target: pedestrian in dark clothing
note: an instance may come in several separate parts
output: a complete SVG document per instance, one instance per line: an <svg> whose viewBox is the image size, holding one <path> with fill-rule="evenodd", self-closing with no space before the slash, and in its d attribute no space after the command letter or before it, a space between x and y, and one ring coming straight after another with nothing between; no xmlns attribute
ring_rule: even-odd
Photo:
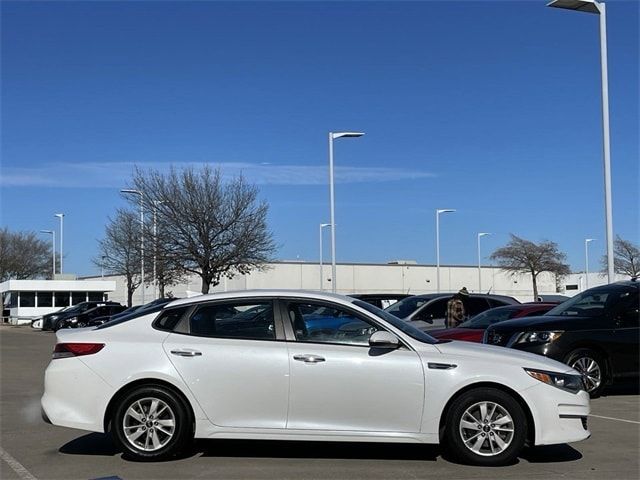
<svg viewBox="0 0 640 480"><path fill-rule="evenodd" d="M465 286L447 302L447 307L446 328L455 328L466 319L466 310L464 304L464 299L469 297L469 293Z"/></svg>

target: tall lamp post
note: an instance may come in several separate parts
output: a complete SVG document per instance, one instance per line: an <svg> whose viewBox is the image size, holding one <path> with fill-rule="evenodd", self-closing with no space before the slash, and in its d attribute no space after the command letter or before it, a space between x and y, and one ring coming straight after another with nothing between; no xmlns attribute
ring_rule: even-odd
<svg viewBox="0 0 640 480"><path fill-rule="evenodd" d="M593 0L553 0L547 6L591 13L599 15L600 33L601 74L602 92L601 96L602 106L603 150L604 176L605 204L607 271L608 283L612 283L614 279L614 265L611 186L610 145L609 108L608 83L607 50L606 17L606 7L604 2L597 2Z"/></svg>
<svg viewBox="0 0 640 480"><path fill-rule="evenodd" d="M140 215L141 237L141 298L142 298L141 302L144 306L145 302L144 267L144 200L142 192L137 190L129 189L122 189L120 193L126 193L138 195L140 200Z"/></svg>
<svg viewBox="0 0 640 480"><path fill-rule="evenodd" d="M440 214L445 213L452 213L457 211L454 209L437 209L436 212L436 253L437 275L437 292L440 293L440 239L439 222L439 218Z"/></svg>
<svg viewBox="0 0 640 480"><path fill-rule="evenodd" d="M478 282L479 290L478 288L479 293L482 293L481 267L481 250L480 241L481 237L491 235L491 233L485 232L481 232L477 234L477 242L478 264Z"/></svg>
<svg viewBox="0 0 640 480"><path fill-rule="evenodd" d="M164 202L160 200L154 200L153 203L154 207L153 214L153 246L154 250L153 255L153 267L154 289L154 299L158 299L158 292L157 269L157 213L158 205Z"/></svg>
<svg viewBox="0 0 640 480"><path fill-rule="evenodd" d="M56 260L56 242L55 231L53 230L40 230L41 233L44 233L52 235L52 280L53 280L55 276L56 266L55 268Z"/></svg>
<svg viewBox="0 0 640 480"><path fill-rule="evenodd" d="M585 240L585 279L586 279L585 283L586 289L590 288L589 287L589 252L588 247L589 243L595 240L596 239L588 238L586 239Z"/></svg>
<svg viewBox="0 0 640 480"><path fill-rule="evenodd" d="M327 223L323 223L319 225L319 269L320 287L320 291L324 291L323 284L323 228L330 226L331 224Z"/></svg>
<svg viewBox="0 0 640 480"><path fill-rule="evenodd" d="M329 132L329 166L330 188L330 214L331 236L332 271L332 292L335 293L337 288L336 267L336 253L335 230L335 209L334 186L334 162L333 143L335 139L346 137L347 138L352 138L364 136L364 132Z"/></svg>
<svg viewBox="0 0 640 480"><path fill-rule="evenodd" d="M63 230L64 218L65 214L63 213L58 213L54 214L54 216L59 218L60 222L60 251L59 255L60 259L59 273L62 274L63 272L63 259L64 255L63 242Z"/></svg>

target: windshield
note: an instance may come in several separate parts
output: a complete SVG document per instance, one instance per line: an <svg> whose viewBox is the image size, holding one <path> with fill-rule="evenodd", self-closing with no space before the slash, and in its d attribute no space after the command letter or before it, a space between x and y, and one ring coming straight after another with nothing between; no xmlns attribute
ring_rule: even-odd
<svg viewBox="0 0 640 480"><path fill-rule="evenodd" d="M519 310L518 308L510 307L498 307L481 313L462 323L457 328L485 329L492 324L495 323L513 318Z"/></svg>
<svg viewBox="0 0 640 480"><path fill-rule="evenodd" d="M395 303L384 310L386 312L393 315L398 318L406 318L414 312L420 307L428 302L432 299L415 296L406 298Z"/></svg>
<svg viewBox="0 0 640 480"><path fill-rule="evenodd" d="M579 294L555 307L544 315L569 316L594 317L603 315L616 305L620 299L629 295L632 289L623 287L612 288L610 286L588 290Z"/></svg>
<svg viewBox="0 0 640 480"><path fill-rule="evenodd" d="M404 321L382 309L360 300L356 300L352 303L362 308L380 318L414 339L422 342L431 344L440 343L437 339L418 329L409 323Z"/></svg>

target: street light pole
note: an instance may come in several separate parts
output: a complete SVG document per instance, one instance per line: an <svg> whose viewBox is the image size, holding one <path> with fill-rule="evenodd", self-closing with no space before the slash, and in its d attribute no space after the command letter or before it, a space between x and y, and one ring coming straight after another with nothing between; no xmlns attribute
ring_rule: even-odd
<svg viewBox="0 0 640 480"><path fill-rule="evenodd" d="M56 242L55 231L53 230L40 230L41 233L51 234L52 236L52 281L55 277L55 273L56 267L55 268L56 260Z"/></svg>
<svg viewBox="0 0 640 480"><path fill-rule="evenodd" d="M345 137L360 137L365 134L362 132L329 132L329 158L330 204L331 245L332 263L332 292L336 293L337 286L336 269L336 252L335 229L335 209L334 186L334 164L333 143L334 139Z"/></svg>
<svg viewBox="0 0 640 480"><path fill-rule="evenodd" d="M585 279L586 279L585 283L586 289L590 288L589 287L589 261L588 244L596 239L588 238L586 239L585 240Z"/></svg>
<svg viewBox="0 0 640 480"><path fill-rule="evenodd" d="M323 228L332 225L328 223L323 223L319 225L319 264L320 286L320 291L323 291L323 234Z"/></svg>
<svg viewBox="0 0 640 480"><path fill-rule="evenodd" d="M437 292L440 293L440 242L439 221L439 217L441 213L452 213L456 211L455 209L437 209L436 212L436 253L437 275Z"/></svg>
<svg viewBox="0 0 640 480"><path fill-rule="evenodd" d="M609 98L608 89L608 67L606 21L606 6L604 2L597 2L593 0L554 0L546 6L599 14L601 69L601 86L603 147L605 206L606 238L607 266L607 273L608 283L612 283L614 279L614 259L612 213L611 175L610 154Z"/></svg>
<svg viewBox="0 0 640 480"><path fill-rule="evenodd" d="M158 292L157 269L156 263L157 261L157 208L159 204L164 203L160 200L154 200L153 203L154 207L153 216L153 246L154 250L153 255L153 267L154 289L154 299L158 299Z"/></svg>
<svg viewBox="0 0 640 480"><path fill-rule="evenodd" d="M142 192L137 190L129 189L122 189L120 193L128 193L138 195L140 199L140 216L141 238L141 298L141 302L144 306L145 302L145 286L144 281L145 277L144 272L144 200Z"/></svg>
<svg viewBox="0 0 640 480"><path fill-rule="evenodd" d="M480 239L481 237L491 235L491 233L485 232L481 232L477 234L477 242L478 264L478 285L479 287L477 292L482 293L481 269L481 254Z"/></svg>
<svg viewBox="0 0 640 480"><path fill-rule="evenodd" d="M64 255L63 242L63 225L64 213L56 213L58 214L54 214L54 216L59 218L60 222L60 251L59 255L60 259L59 273L62 274L63 272L63 259Z"/></svg>

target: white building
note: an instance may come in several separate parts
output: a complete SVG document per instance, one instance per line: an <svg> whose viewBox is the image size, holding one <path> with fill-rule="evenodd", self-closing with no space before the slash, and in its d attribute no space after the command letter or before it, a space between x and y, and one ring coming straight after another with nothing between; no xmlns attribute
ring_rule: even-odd
<svg viewBox="0 0 640 480"><path fill-rule="evenodd" d="M337 293L407 293L411 294L432 293L437 292L436 269L435 265L420 265L406 261L401 263L377 264L344 263L337 265ZM267 264L262 271L255 270L246 275L238 275L231 279L222 279L219 285L210 289L211 293L219 291L272 288L321 290L319 263L295 261L281 261ZM497 267L482 267L482 292L513 296L521 301L533 301L533 289L530 275L512 275ZM440 270L441 292L454 292L465 286L471 292L478 292L479 279L477 266L441 265ZM586 283L583 274L573 274L565 277L557 288L554 276L548 273L538 275L538 290L540 295L560 294L570 296L585 289ZM199 276L191 276L187 282L166 288L174 297L185 297L197 294L202 290ZM127 296L124 276L109 276L117 284L114 291L109 299L125 304ZM324 264L322 290L331 291L331 265ZM589 277L589 287L606 283L606 277L593 272ZM145 302L156 298L153 286L149 284L145 290ZM142 300L141 288L134 292L133 304L139 304Z"/></svg>
<svg viewBox="0 0 640 480"><path fill-rule="evenodd" d="M31 320L56 311L66 307L86 301L102 301L107 299L108 295L116 290L117 281L111 280L105 281L101 280L8 280L0 284L0 292L3 302L3 320L14 324L29 323Z"/></svg>

